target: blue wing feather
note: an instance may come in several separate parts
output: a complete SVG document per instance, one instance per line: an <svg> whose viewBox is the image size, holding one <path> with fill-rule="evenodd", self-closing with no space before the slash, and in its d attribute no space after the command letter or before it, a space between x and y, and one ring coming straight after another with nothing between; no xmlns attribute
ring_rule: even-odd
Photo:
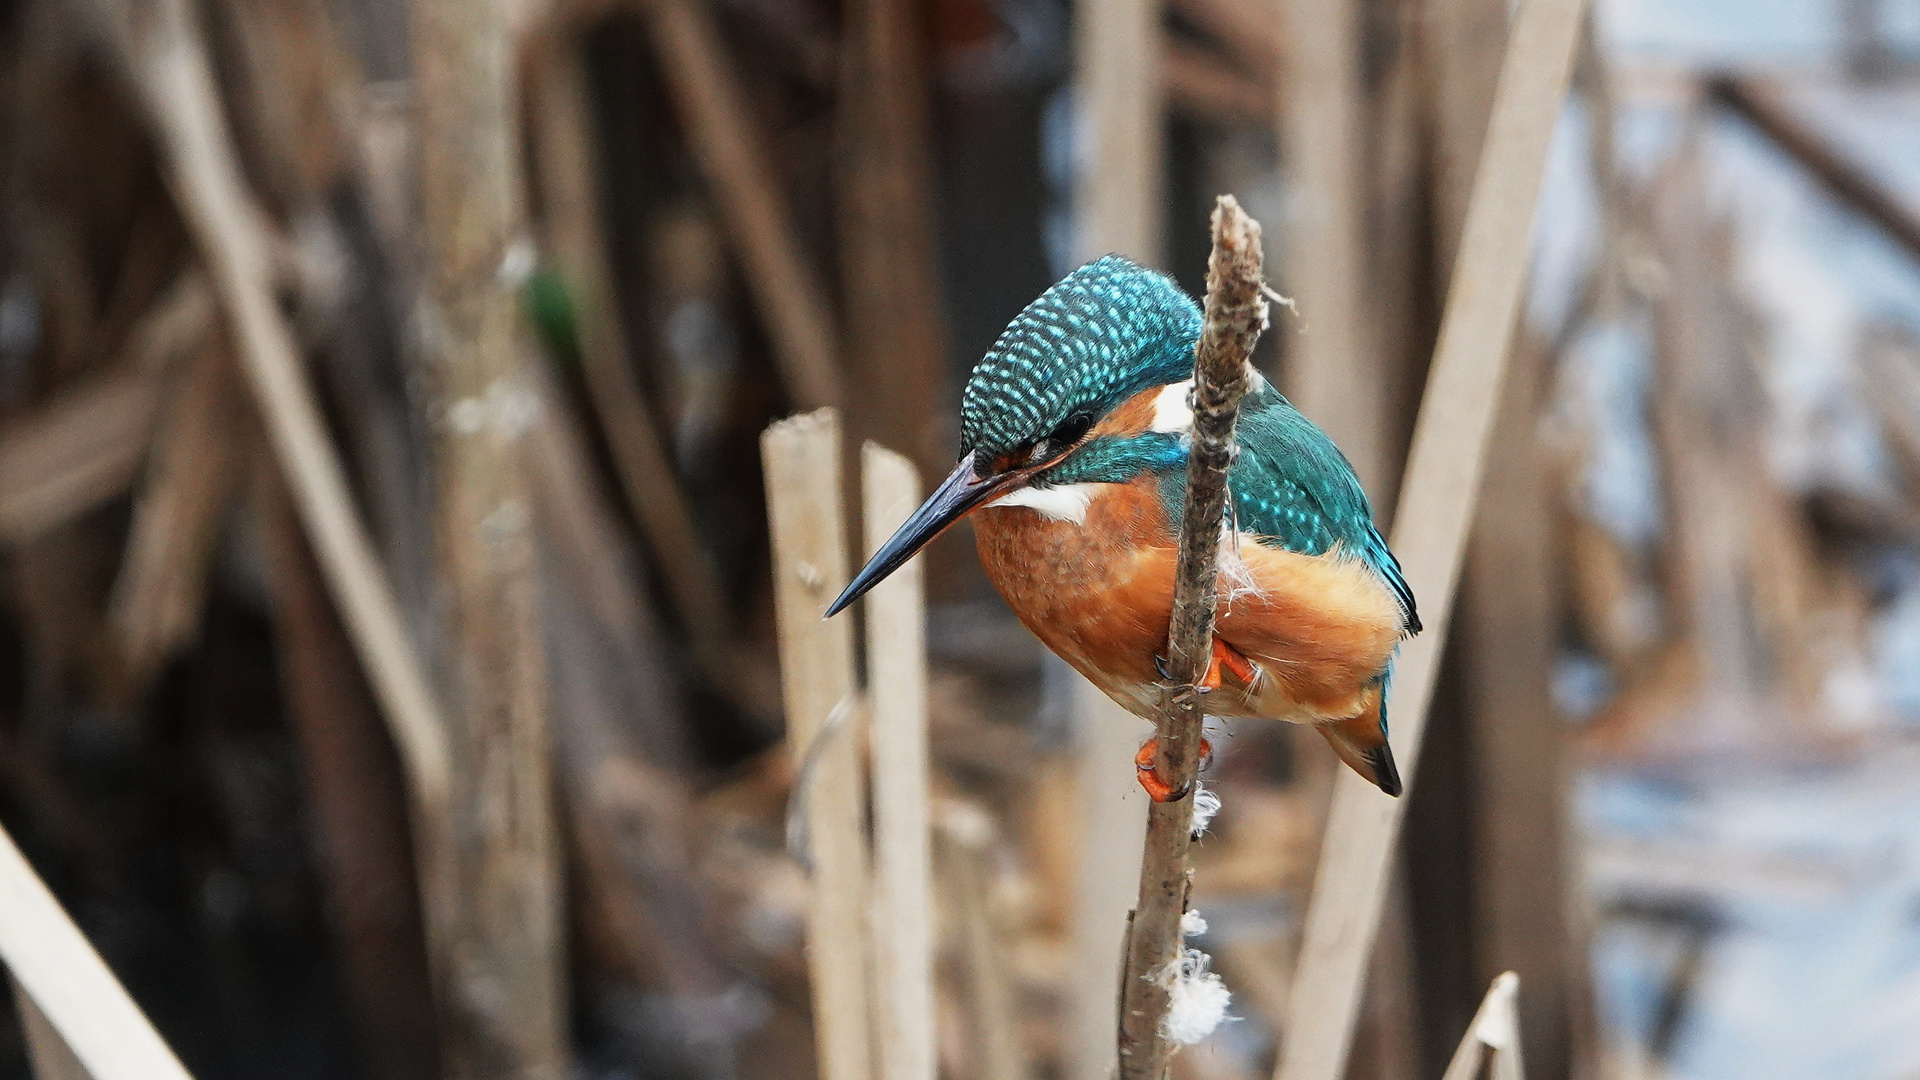
<svg viewBox="0 0 1920 1080"><path fill-rule="evenodd" d="M1401 607L1403 631L1409 635L1421 631L1416 602L1399 564L1373 522L1369 501L1349 462L1330 439L1269 385L1262 385L1243 401L1238 430L1240 453L1229 476L1240 527L1259 536L1263 543L1304 554L1322 555L1338 544L1342 550L1362 560L1393 592Z"/></svg>
<svg viewBox="0 0 1920 1080"><path fill-rule="evenodd" d="M1238 528L1256 535L1263 544L1309 555L1322 555L1335 548L1364 562L1392 590L1401 610L1403 632L1410 635L1421 630L1414 596L1393 553L1374 525L1367 497L1349 463L1330 439L1264 382L1243 400L1238 427L1239 454L1228 477ZM1170 528L1178 529L1183 514L1188 446L1184 435L1154 432L1129 437L1096 439L1047 472L1037 483L1123 482L1144 472L1157 473Z"/></svg>

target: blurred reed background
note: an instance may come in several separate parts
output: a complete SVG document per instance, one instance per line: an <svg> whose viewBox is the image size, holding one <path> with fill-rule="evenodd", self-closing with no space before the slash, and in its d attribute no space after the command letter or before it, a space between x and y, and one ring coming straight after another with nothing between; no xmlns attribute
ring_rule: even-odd
<svg viewBox="0 0 1920 1080"><path fill-rule="evenodd" d="M784 745L759 432L775 419L823 404L936 479L952 465L958 384L1012 314L1083 258L1118 249L1201 289L1214 194L1232 191L1266 226L1270 273L1288 296L1258 359L1350 455L1380 508L1393 505L1506 37L1508 0L0 0L0 819L197 1078L537 1076L798 1080L814 1075L802 874L782 835L796 766ZM1383 1080L1438 1076L1492 975L1518 970L1528 1065L1537 1078L1920 1077L1920 6L1910 0L1598 0L1550 157L1532 271L1457 614L1348 1075ZM1126 761L1145 732L1114 718L1014 622L978 572L963 528L929 552L937 1049L951 1080L1096 1079L1113 1017L1108 921L1132 899L1142 813ZM1235 993L1232 1024L1174 1061L1179 1080L1251 1080L1271 1073L1335 763L1316 735L1248 725L1215 742L1223 813L1195 859L1207 950ZM0 1077L30 1075L18 1018L0 1012Z"/></svg>

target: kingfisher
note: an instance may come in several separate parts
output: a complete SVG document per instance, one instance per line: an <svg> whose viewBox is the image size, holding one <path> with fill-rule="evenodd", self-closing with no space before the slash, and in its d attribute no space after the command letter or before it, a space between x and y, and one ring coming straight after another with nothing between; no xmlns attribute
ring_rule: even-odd
<svg viewBox="0 0 1920 1080"><path fill-rule="evenodd" d="M1202 309L1169 278L1112 254L1073 270L1013 319L972 372L961 396L961 455L953 471L868 562L826 612L839 613L962 517L972 517L983 569L1021 622L1047 646L1119 704L1150 722L1165 708L1167 644L1191 440L1194 356L1203 323ZM1331 440L1256 372L1240 408L1219 567L1217 611L1204 710L1216 718L1263 718L1315 725L1343 761L1390 796L1403 790L1388 739L1386 699L1397 644L1421 630L1415 598L1373 517L1366 494L1348 461ZM1154 773L1151 740L1137 757L1141 785L1159 802L1185 796Z"/></svg>

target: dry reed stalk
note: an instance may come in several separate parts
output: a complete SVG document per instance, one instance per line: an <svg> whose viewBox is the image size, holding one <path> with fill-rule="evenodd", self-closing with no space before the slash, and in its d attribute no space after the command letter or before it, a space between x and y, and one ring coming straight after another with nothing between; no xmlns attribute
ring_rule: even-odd
<svg viewBox="0 0 1920 1080"><path fill-rule="evenodd" d="M1525 1080L1521 1046L1518 1004L1519 978L1510 970L1495 978L1452 1057L1442 1080L1476 1080L1487 1051L1493 1051L1492 1080Z"/></svg>
<svg viewBox="0 0 1920 1080"><path fill-rule="evenodd" d="M1074 262L1116 251L1148 266L1160 262L1162 165L1164 159L1161 78L1161 5L1153 0L1079 0L1075 4L1075 98L1085 104L1080 122L1094 158L1077 169L1076 203L1080 206Z"/></svg>
<svg viewBox="0 0 1920 1080"><path fill-rule="evenodd" d="M10 980L33 1080L91 1080L89 1074L48 1018L16 980Z"/></svg>
<svg viewBox="0 0 1920 1080"><path fill-rule="evenodd" d="M437 497L433 528L444 579L451 707L444 718L454 770L449 819L460 840L452 871L458 890L452 906L442 1043L446 1069L452 1077L557 1080L567 1074L569 1054L557 829L554 822L548 680L540 619L527 434L537 422L539 398L525 370L520 292L534 256L524 231L515 16L509 0L424 0L411 6L416 65L426 355L436 377L441 413L431 436Z"/></svg>
<svg viewBox="0 0 1920 1080"><path fill-rule="evenodd" d="M224 334L210 335L199 356L175 374L154 433L121 564L108 602L107 625L114 644L114 693L122 700L132 700L147 689L166 661L190 644L199 631L209 572L218 547L220 526L243 471L237 454L245 407L230 344Z"/></svg>
<svg viewBox="0 0 1920 1080"><path fill-rule="evenodd" d="M1460 692L1474 754L1471 788L1475 839L1466 873L1472 874L1477 925L1472 928L1477 973L1515 969L1528 971L1527 1034L1543 1072L1563 1070L1569 1047L1570 956L1567 898L1569 858L1566 726L1554 709L1550 683L1562 614L1557 568L1564 557L1554 515L1556 503L1549 455L1541 444L1539 407L1552 358L1537 335L1523 333L1515 346L1490 442L1483 497L1473 529L1454 627L1462 676Z"/></svg>
<svg viewBox="0 0 1920 1080"><path fill-rule="evenodd" d="M5 831L0 829L0 960L92 1080L192 1080L187 1072L21 854ZM37 1045L33 1052L36 1063L53 1052Z"/></svg>
<svg viewBox="0 0 1920 1080"><path fill-rule="evenodd" d="M1444 294L1457 263L1466 217L1484 146L1511 19L1509 0L1427 0L1420 10L1418 44L1429 101L1432 198L1435 212L1432 272L1438 276L1436 290Z"/></svg>
<svg viewBox="0 0 1920 1080"><path fill-rule="evenodd" d="M182 0L155 0L138 8L128 0L73 0L75 9L122 60L156 135L165 177L194 238L275 452L327 583L376 694L407 773L430 941L441 958L446 914L454 896L450 881L451 835L446 818L452 771L439 707L352 497L340 458L328 434L289 325L276 297L275 240L242 174L205 47L192 11Z"/></svg>
<svg viewBox="0 0 1920 1080"><path fill-rule="evenodd" d="M807 951L812 985L818 1070L821 1080L868 1080L872 1076L867 946L868 860L863 825L865 806L862 777L850 621L823 619L824 612L849 579L841 486L841 429L836 411L824 409L776 423L762 434L762 452L774 554L775 594L783 695L787 712L789 754L802 773L794 788L806 827L810 885Z"/></svg>
<svg viewBox="0 0 1920 1080"><path fill-rule="evenodd" d="M126 490L135 477L147 449L167 372L187 353L201 346L213 327L213 299L203 274L188 270L161 294L131 328L118 357L99 374L86 377L31 414L14 417L0 427L0 540L15 544L64 522Z"/></svg>
<svg viewBox="0 0 1920 1080"><path fill-rule="evenodd" d="M143 372L116 370L74 385L34 412L0 426L0 542L19 543L66 522L125 491L138 474L150 437L161 394L159 382Z"/></svg>
<svg viewBox="0 0 1920 1080"><path fill-rule="evenodd" d="M694 0L638 0L637 5L649 21L649 34L693 155L701 168L738 253L744 275L760 309L790 398L803 409L839 405L844 397L838 357L838 336L829 305L814 284L817 277L806 264L773 167L761 149L767 144L757 134L745 93L735 78L710 9Z"/></svg>
<svg viewBox="0 0 1920 1080"><path fill-rule="evenodd" d="M935 1080L931 864L928 809L927 667L925 638L924 563L912 559L869 592L864 602L872 725L870 733L874 864L873 948L878 1057L876 1075L883 1080ZM877 551L917 507L923 494L920 479L910 459L870 442L862 451L863 511L867 551Z"/></svg>
<svg viewBox="0 0 1920 1080"><path fill-rule="evenodd" d="M1285 11L1290 40L1282 137L1290 167L1289 187L1304 208L1289 243L1283 285L1297 300L1309 326L1305 332L1288 339L1290 357L1283 378L1289 398L1338 443L1368 491L1378 492L1389 463L1385 443L1384 356L1368 345L1363 303L1366 238L1361 160L1364 108L1361 74L1361 6L1358 0L1289 0Z"/></svg>
<svg viewBox="0 0 1920 1080"><path fill-rule="evenodd" d="M1204 327L1196 352L1192 440L1169 635L1168 668L1175 683L1157 728L1154 768L1160 779L1186 795L1150 807L1138 902L1130 924L1121 993L1119 1055L1121 1080L1162 1080L1172 1049L1160 1030L1171 999L1161 974L1178 959L1184 946L1181 927L1191 875L1189 856L1204 714L1200 689L1209 669L1218 585L1216 567L1228 502L1227 473L1233 462L1239 401L1251 384L1249 358L1267 319L1259 224L1244 213L1231 195L1222 195L1215 206Z"/></svg>
<svg viewBox="0 0 1920 1080"><path fill-rule="evenodd" d="M1509 39L1426 394L1394 523L1392 544L1434 630L1404 647L1395 684L1395 742L1404 780L1412 782L1443 641L1474 510L1508 349L1526 276L1533 220L1549 140L1559 113L1583 19L1584 0L1525 0ZM1288 1040L1276 1072L1277 1080L1337 1080L1345 1063L1365 972L1377 931L1406 800L1386 799L1355 774L1342 773L1336 786L1289 1008Z"/></svg>
<svg viewBox="0 0 1920 1080"><path fill-rule="evenodd" d="M688 499L679 482L628 352L604 237L607 232L599 191L599 155L591 124L589 89L578 42L565 38L547 43L530 87L541 122L534 132L549 244L573 298L582 368L591 391L587 396L611 452L614 469L701 666L717 689L729 686L726 643L732 638L724 591L709 554L701 544Z"/></svg>
<svg viewBox="0 0 1920 1080"><path fill-rule="evenodd" d="M1890 189L1819 130L1816 124L1793 106L1782 88L1759 79L1723 75L1712 80L1707 88L1712 98L1749 122L1778 147L1792 157L1840 201L1880 227L1893 240L1911 255L1920 258L1920 216L1904 198Z"/></svg>

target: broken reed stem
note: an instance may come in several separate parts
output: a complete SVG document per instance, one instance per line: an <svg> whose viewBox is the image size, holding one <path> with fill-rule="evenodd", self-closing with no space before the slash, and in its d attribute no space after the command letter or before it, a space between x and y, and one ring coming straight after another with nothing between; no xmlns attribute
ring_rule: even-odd
<svg viewBox="0 0 1920 1080"><path fill-rule="evenodd" d="M1189 849L1204 711L1199 688L1210 663L1217 592L1216 566L1228 498L1227 475L1235 456L1235 431L1239 404L1250 383L1248 358L1266 323L1260 225L1244 213L1231 195L1222 195L1216 203L1203 332L1196 350L1192 440L1169 638L1169 670L1176 681L1157 727L1156 772L1185 797L1151 806L1137 904L1130 924L1122 986L1118 1049L1120 1080L1162 1080L1172 1049L1159 1031L1169 1006L1169 993L1155 976L1178 958L1184 946L1180 928L1190 881Z"/></svg>
<svg viewBox="0 0 1920 1080"><path fill-rule="evenodd" d="M837 412L829 408L779 421L764 431L761 443L773 553L776 614L789 751L798 773L793 796L804 818L810 859L807 955L811 979L817 1067L819 1080L869 1080L873 1077L868 949L869 862L863 823L866 796L860 764L858 722L850 718L836 727L835 715L846 705L857 715L851 621L823 619L823 612L849 579L842 495L842 430Z"/></svg>
<svg viewBox="0 0 1920 1080"><path fill-rule="evenodd" d="M924 564L913 560L869 592L864 608L871 717L869 736L873 847L872 972L877 1076L889 1080L936 1080L935 1039L928 759ZM862 499L867 553L879 550L920 503L923 489L912 460L870 441L862 449Z"/></svg>
<svg viewBox="0 0 1920 1080"><path fill-rule="evenodd" d="M1491 1051L1494 1059L1490 1080L1524 1080L1517 997L1520 979L1510 970L1495 978L1468 1026L1441 1080L1475 1080L1487 1053Z"/></svg>
<svg viewBox="0 0 1920 1080"><path fill-rule="evenodd" d="M31 1033L43 1042L31 1050L38 1063L47 1049L43 1037L50 1035L63 1044L93 1080L193 1080L6 833L0 829L0 963L54 1031Z"/></svg>

